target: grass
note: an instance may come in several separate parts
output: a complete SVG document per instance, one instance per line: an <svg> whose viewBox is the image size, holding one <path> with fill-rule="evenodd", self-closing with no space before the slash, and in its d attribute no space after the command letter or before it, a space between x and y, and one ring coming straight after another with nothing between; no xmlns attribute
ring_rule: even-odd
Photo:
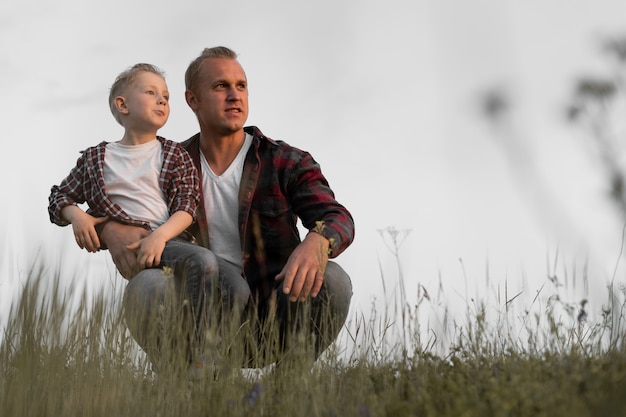
<svg viewBox="0 0 626 417"><path fill-rule="evenodd" d="M596 323L586 322L580 314L583 305L563 303L556 284L551 295L542 288L528 306L516 312L513 307L515 295L494 306L476 299L469 305L463 324L447 318L447 306L429 295L425 288L419 287L417 302L409 306L404 289L385 300L388 308L352 317L337 342L311 368L234 370L221 373L217 381L205 380L191 382L174 372L155 379L146 358L126 330L120 309L119 295L103 291L72 292L72 286L64 286L59 273L47 273L44 269L30 272L27 281L14 303L2 331L0 346L0 416L244 416L257 415L312 416L626 416L626 354L623 329L624 289L609 289L609 303ZM439 319L437 327L420 321L427 307Z"/></svg>

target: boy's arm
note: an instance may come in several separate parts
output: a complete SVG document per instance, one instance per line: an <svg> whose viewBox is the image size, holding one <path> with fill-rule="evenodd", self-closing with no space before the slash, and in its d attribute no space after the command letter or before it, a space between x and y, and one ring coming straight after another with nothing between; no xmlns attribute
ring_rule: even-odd
<svg viewBox="0 0 626 417"><path fill-rule="evenodd" d="M84 203L86 200L83 180L85 175L86 167L85 157L82 155L78 159L75 167L70 172L66 178L58 185L53 185L50 190L48 211L51 222L60 226L67 226L71 222L62 215L62 210L66 207Z"/></svg>
<svg viewBox="0 0 626 417"><path fill-rule="evenodd" d="M130 250L137 250L137 262L140 266L147 267L155 267L159 265L161 261L161 255L165 246L166 242L180 235L188 227L192 224L193 220L192 216L188 213L184 211L177 211L163 224L146 237L127 246Z"/></svg>

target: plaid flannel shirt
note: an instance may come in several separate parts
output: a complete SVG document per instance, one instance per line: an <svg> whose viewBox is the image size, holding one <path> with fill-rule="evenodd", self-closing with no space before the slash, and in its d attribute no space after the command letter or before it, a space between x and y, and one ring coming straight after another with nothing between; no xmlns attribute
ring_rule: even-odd
<svg viewBox="0 0 626 417"><path fill-rule="evenodd" d="M51 222L63 227L69 224L61 215L61 210L68 205L87 203L89 208L86 212L95 217L101 217L108 216L110 220L114 220L127 224L139 226L150 229L148 222L130 218L121 207L110 199L106 192L106 186L104 182L104 159L107 142L102 142L97 145L86 149L78 159L76 165L59 186L55 185L51 188L48 210ZM163 149L163 163L159 178L159 183L167 204L170 215L177 211L183 210L191 215L195 220L199 199L199 181L197 171L190 157L181 144L157 136Z"/></svg>
<svg viewBox="0 0 626 417"><path fill-rule="evenodd" d="M267 138L257 127L246 127L245 131L253 136L252 145L245 159L239 194L239 228L244 274L251 288L261 286L266 288L274 282L274 276L280 271L295 248L301 241L296 223L299 217L306 229L322 234L330 243L330 257L336 257L350 245L354 237L354 223L351 215L346 208L336 201L334 194L322 173L319 165L310 154L285 143ZM190 230L200 245L209 247L208 225L203 200L201 196L197 223L191 226ZM201 172L199 141L199 133L183 143L195 164L197 169Z"/></svg>

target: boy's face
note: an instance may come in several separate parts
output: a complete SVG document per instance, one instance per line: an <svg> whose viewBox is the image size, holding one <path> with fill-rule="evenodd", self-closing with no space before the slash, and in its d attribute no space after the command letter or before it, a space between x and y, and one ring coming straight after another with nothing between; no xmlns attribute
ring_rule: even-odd
<svg viewBox="0 0 626 417"><path fill-rule="evenodd" d="M116 97L116 101L119 111L124 115L122 119L125 128L144 132L151 131L155 131L162 127L168 119L170 113L169 100L169 94L165 80L160 76L154 73L148 72L141 72L120 96Z"/></svg>

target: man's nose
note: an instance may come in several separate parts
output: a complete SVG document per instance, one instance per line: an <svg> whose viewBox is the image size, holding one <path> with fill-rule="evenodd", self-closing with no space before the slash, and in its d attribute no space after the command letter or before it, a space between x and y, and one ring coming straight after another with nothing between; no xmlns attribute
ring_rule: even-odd
<svg viewBox="0 0 626 417"><path fill-rule="evenodd" d="M228 98L229 100L236 101L241 99L241 91L239 91L236 87L233 87L229 88L227 99Z"/></svg>

